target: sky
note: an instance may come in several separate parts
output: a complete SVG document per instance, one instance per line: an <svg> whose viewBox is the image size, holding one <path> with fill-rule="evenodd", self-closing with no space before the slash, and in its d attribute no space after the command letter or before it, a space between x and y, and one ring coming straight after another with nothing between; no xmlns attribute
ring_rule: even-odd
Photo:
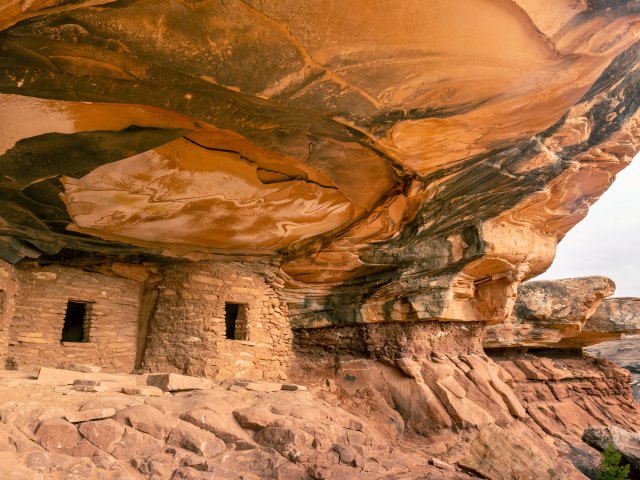
<svg viewBox="0 0 640 480"><path fill-rule="evenodd" d="M628 167L619 173L613 184L591 208L586 218L572 229L559 244L556 257L550 269L535 279L555 279L594 275L606 275L616 283L615 296L640 296L640 152Z"/></svg>

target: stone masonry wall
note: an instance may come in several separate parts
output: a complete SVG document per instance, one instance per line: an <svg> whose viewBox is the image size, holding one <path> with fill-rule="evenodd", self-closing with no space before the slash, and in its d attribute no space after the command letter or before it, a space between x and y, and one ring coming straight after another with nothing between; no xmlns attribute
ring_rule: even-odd
<svg viewBox="0 0 640 480"><path fill-rule="evenodd" d="M133 280L114 277L62 266L49 266L42 268L23 267L16 269L20 289L16 299L15 313L11 325L9 338L8 361L17 367L30 366L63 366L74 363L86 363L102 366L105 370L129 372L134 368L136 352L137 326L142 283ZM61 342L61 337L68 300L91 303L85 342Z"/></svg>
<svg viewBox="0 0 640 480"><path fill-rule="evenodd" d="M291 332L287 318L287 307L273 287L274 278L273 267L261 264L200 262L170 265L164 269L164 280L159 286L159 293L154 315L150 323L143 367L151 371L170 371L221 379L228 378L273 379L284 378L291 347ZM243 304L246 317L247 327L245 340L230 340L225 337L225 302Z"/></svg>
<svg viewBox="0 0 640 480"><path fill-rule="evenodd" d="M18 288L14 268L11 264L0 260L0 368L4 368L6 361L7 352L9 337L9 327L14 313L15 303L15 298Z"/></svg>

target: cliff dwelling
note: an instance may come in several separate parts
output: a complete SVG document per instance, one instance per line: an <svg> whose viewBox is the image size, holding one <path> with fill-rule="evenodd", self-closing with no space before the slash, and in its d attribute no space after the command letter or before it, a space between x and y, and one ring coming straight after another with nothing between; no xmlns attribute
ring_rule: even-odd
<svg viewBox="0 0 640 480"><path fill-rule="evenodd" d="M640 151L640 3L636 1L423 0L224 0L5 0L0 10L0 479L192 480L429 480L595 480L609 443L621 454L617 467L640 479L640 426L640 364L620 353L640 351L640 299L615 296L615 280L602 276L539 280L553 262L558 245Z"/></svg>
<svg viewBox="0 0 640 480"><path fill-rule="evenodd" d="M7 347L5 359L8 366L21 367L41 365L54 367L80 363L94 364L108 371L130 372L141 366L158 371L167 370L221 379L235 377L255 379L286 378L285 369L291 348L291 330L287 322L286 305L258 271L265 267L249 268L239 263L202 262L194 264L179 264L167 267L158 272L164 280L153 285L155 303L151 314L141 306L144 283L131 279L57 265L39 266L25 264L14 271L17 293L8 326L3 331Z"/></svg>
<svg viewBox="0 0 640 480"><path fill-rule="evenodd" d="M90 302L73 301L69 300L67 304L61 337L61 343L70 342L82 342L89 337L90 321Z"/></svg>
<svg viewBox="0 0 640 480"><path fill-rule="evenodd" d="M8 345L6 361L11 365L18 366L39 364L54 367L77 363L95 364L117 371L133 371L136 353L141 287L138 282L61 266L49 266L45 268L23 268L15 270L15 278L17 286L13 316L9 324L7 339Z"/></svg>

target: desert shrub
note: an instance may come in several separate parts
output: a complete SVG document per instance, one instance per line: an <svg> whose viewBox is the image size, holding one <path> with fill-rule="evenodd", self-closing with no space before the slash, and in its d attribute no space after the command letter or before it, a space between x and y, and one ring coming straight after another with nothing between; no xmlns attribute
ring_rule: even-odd
<svg viewBox="0 0 640 480"><path fill-rule="evenodd" d="M630 466L628 465L621 466L620 464L622 457L620 453L615 448L612 443L609 443L603 452L602 457L602 461L597 475L595 480L629 480Z"/></svg>

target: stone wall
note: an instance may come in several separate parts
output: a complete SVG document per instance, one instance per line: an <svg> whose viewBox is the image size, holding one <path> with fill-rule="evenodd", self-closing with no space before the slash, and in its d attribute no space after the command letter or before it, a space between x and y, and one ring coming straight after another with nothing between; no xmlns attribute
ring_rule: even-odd
<svg viewBox="0 0 640 480"><path fill-rule="evenodd" d="M152 371L171 371L220 379L229 378L270 379L284 378L291 347L291 333L287 318L287 306L273 287L275 279L273 267L262 264L206 262L175 264L164 268L164 279L158 286L159 293L154 314L150 323L143 365L145 369ZM246 331L242 339L227 339L225 331L225 303L241 304L246 320Z"/></svg>
<svg viewBox="0 0 640 480"><path fill-rule="evenodd" d="M14 267L10 264L0 259L0 368L5 367L9 335L9 327L14 313L15 301L15 296L17 292L17 283L15 277Z"/></svg>
<svg viewBox="0 0 640 480"><path fill-rule="evenodd" d="M15 268L20 289L16 297L15 311L9 332L8 363L16 367L33 366L63 366L74 363L88 363L101 366L106 370L130 372L135 366L137 327L141 289L141 283L133 280L114 277L67 267L51 266L36 269L30 266ZM89 307L85 322L83 342L61 342L61 338L68 300L88 303Z"/></svg>

